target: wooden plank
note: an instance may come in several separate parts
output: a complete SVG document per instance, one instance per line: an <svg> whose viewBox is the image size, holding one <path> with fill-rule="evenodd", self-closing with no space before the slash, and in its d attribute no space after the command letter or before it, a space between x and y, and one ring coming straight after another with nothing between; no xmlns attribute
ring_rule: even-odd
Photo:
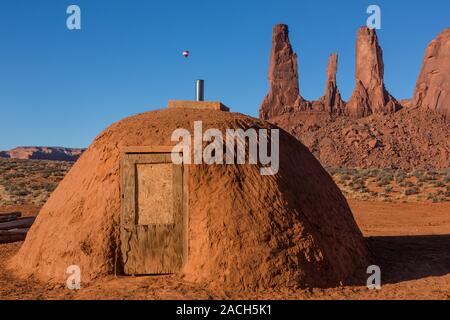
<svg viewBox="0 0 450 320"><path fill-rule="evenodd" d="M122 216L121 223L129 229L133 228L137 221L134 212L135 185L135 175L134 164L130 160L130 156L126 154L123 161L122 180Z"/></svg>
<svg viewBox="0 0 450 320"><path fill-rule="evenodd" d="M162 153L171 153L173 149L174 146L131 146L129 147L122 147L121 151L126 154L143 154Z"/></svg>
<svg viewBox="0 0 450 320"><path fill-rule="evenodd" d="M0 230L9 230L14 229L27 228L31 227L35 220L35 217L27 217L23 218L20 218L13 221L8 222L0 223Z"/></svg>
<svg viewBox="0 0 450 320"><path fill-rule="evenodd" d="M130 163L131 165L135 166L138 164L146 164L167 163L172 163L171 154L172 153L157 153L153 154L127 154L126 157Z"/></svg>
<svg viewBox="0 0 450 320"><path fill-rule="evenodd" d="M9 213L0 213L0 223L5 222L7 222L15 220L18 218L20 218L22 214L21 212L13 212Z"/></svg>
<svg viewBox="0 0 450 320"><path fill-rule="evenodd" d="M174 236L177 232L175 223L170 225L162 225L136 226L135 230L129 233L129 242L130 250L128 253L128 262L125 266L126 270L126 274L138 275L143 274L167 274L179 272L183 264L183 251L179 249L178 237Z"/></svg>
<svg viewBox="0 0 450 320"><path fill-rule="evenodd" d="M174 237L173 242L173 248L171 254L173 257L172 259L163 261L163 267L173 273L180 272L186 260L184 255L187 244L185 244L185 224L184 222L185 218L183 202L183 187L184 183L183 174L183 166L172 164L174 173L173 176L173 202L175 218L175 222L174 231L172 235Z"/></svg>
<svg viewBox="0 0 450 320"><path fill-rule="evenodd" d="M183 230L183 265L180 269L182 268L187 261L188 257L189 241L189 165L183 165L182 168L183 181L182 182L183 193L182 206Z"/></svg>
<svg viewBox="0 0 450 320"><path fill-rule="evenodd" d="M11 243L20 241L24 241L29 230L28 228L22 228L24 229L4 230L0 230L0 244Z"/></svg>

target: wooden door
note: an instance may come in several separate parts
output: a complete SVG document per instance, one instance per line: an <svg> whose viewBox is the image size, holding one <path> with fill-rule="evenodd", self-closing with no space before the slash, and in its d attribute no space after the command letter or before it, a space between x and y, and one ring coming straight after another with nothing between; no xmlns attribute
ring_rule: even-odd
<svg viewBox="0 0 450 320"><path fill-rule="evenodd" d="M122 213L121 222L121 249L125 274L132 275L170 274L180 272L187 256L187 208L186 204L187 196L183 174L183 166L173 164L171 160L171 154L167 152L142 152L141 147L138 152L128 151L123 154L121 172Z"/></svg>

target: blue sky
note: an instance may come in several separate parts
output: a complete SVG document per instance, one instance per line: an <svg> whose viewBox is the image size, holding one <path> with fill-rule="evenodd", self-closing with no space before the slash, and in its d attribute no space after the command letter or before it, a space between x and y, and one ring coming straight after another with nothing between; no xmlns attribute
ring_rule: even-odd
<svg viewBox="0 0 450 320"><path fill-rule="evenodd" d="M382 12L382 28L378 33L384 53L385 79L388 90L399 99L411 97L426 46L443 29L450 26L450 0L409 1L405 0L374 1L352 0L339 1L311 0L273 1L253 0L202 1L104 0L52 0L40 1L18 0L0 0L0 150L26 145L85 147L108 125L129 115L165 107L168 99L192 99L194 92L193 87L195 78L206 79L206 99L223 101L234 111L257 116L259 106L268 89L267 72L271 42L271 29L276 22L289 24L291 42L299 57L300 86L301 94L308 99L316 99L324 93L326 62L331 51L340 54L338 84L345 99L350 96L354 85L355 41L357 28L365 24L367 18L366 9L370 4L380 5ZM69 31L66 27L66 9L71 4L80 5L82 12L82 31ZM181 54L183 50L191 50L191 57L185 60Z"/></svg>

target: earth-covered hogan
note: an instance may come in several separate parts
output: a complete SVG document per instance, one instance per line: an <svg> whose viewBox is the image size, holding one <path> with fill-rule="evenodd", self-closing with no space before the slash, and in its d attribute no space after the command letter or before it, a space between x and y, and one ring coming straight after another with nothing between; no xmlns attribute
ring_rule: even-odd
<svg viewBox="0 0 450 320"><path fill-rule="evenodd" d="M188 255L181 272L186 280L206 284L211 287L246 290L272 288L330 287L364 276L370 261L370 254L344 197L327 172L302 144L284 131L280 131L280 170L275 176L261 176L258 165L190 165L187 181L189 190ZM276 128L269 123L239 114L210 110L185 109L154 111L127 118L113 125L100 134L67 174L41 210L18 254L12 259L10 266L18 276L35 276L44 281L63 281L67 266L75 264L81 268L85 282L120 272L116 262L120 257L121 192L120 187L121 150L126 147L171 145L171 134L177 128L185 128L192 131L194 121L202 120L204 129L215 128L223 132L227 129Z"/></svg>

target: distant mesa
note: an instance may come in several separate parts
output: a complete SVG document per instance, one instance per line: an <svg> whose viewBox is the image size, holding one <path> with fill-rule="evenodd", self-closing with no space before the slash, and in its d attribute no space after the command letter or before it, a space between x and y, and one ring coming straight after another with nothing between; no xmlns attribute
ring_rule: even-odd
<svg viewBox="0 0 450 320"><path fill-rule="evenodd" d="M78 148L51 147L18 147L7 151L0 151L0 158L26 159L39 160L69 161L76 161L86 149Z"/></svg>

